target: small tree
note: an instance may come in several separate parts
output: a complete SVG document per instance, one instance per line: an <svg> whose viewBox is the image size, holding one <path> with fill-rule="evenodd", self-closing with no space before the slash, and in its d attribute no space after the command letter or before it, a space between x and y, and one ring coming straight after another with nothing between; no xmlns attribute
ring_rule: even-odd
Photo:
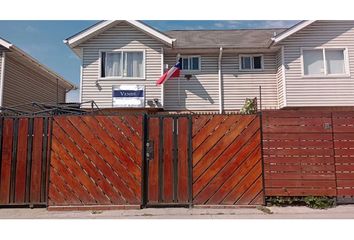
<svg viewBox="0 0 354 240"><path fill-rule="evenodd" d="M246 98L244 105L241 109L240 112L242 114L253 114L257 113L257 98L249 99L251 98Z"/></svg>

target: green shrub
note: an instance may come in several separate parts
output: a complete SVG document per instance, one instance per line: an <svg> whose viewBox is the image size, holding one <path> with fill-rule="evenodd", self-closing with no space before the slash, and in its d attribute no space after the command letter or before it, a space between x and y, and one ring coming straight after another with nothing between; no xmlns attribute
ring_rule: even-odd
<svg viewBox="0 0 354 240"><path fill-rule="evenodd" d="M318 209L323 209L330 208L335 206L335 201L333 198L325 197L319 197L309 196L304 198L304 201L308 207Z"/></svg>
<svg viewBox="0 0 354 240"><path fill-rule="evenodd" d="M308 196L306 197L271 197L267 198L267 203L268 205L279 206L305 206L316 209L324 209L333 207L337 204L334 198L322 196Z"/></svg>
<svg viewBox="0 0 354 240"><path fill-rule="evenodd" d="M244 105L240 111L240 114L253 114L257 113L257 98L252 99L248 98L246 98Z"/></svg>

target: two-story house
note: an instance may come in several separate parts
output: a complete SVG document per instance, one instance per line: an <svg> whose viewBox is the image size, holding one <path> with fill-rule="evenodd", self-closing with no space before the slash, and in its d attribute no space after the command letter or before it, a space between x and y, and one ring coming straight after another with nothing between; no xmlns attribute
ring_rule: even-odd
<svg viewBox="0 0 354 240"><path fill-rule="evenodd" d="M112 20L100 22L63 41L82 59L80 89L80 102L94 100L100 108L155 108L166 111L230 111L239 110L243 105L246 98L259 97L259 85L262 90L262 107L277 109L288 107L354 106L354 21L303 21L288 29L251 29L229 30L181 30L161 32L139 21ZM168 79L162 86L155 83L163 73L174 65L178 58L182 58L182 69L180 77Z"/></svg>

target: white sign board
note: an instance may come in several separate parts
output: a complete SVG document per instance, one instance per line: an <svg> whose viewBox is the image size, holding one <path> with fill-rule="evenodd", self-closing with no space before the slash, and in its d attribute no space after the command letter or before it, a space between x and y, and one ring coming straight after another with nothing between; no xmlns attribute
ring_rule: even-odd
<svg viewBox="0 0 354 240"><path fill-rule="evenodd" d="M120 85L118 86L113 86L112 91L113 107L130 107L141 108L145 107L145 87L141 85Z"/></svg>

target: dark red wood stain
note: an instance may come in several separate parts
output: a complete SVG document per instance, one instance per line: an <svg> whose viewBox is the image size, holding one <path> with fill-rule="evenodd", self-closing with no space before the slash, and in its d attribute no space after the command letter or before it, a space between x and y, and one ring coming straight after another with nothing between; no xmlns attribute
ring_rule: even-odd
<svg viewBox="0 0 354 240"><path fill-rule="evenodd" d="M263 204L264 199L262 175L261 141L260 128L260 121L259 116L253 115L218 115L210 117L208 120L202 119L206 123L204 127L197 124L193 125L193 203L197 205L248 205ZM193 123L198 122L198 116L193 116ZM194 129L195 125L198 129Z"/></svg>
<svg viewBox="0 0 354 240"><path fill-rule="evenodd" d="M150 119L149 120L149 140L153 141L154 143L154 158L152 159L148 162L149 167L148 194L149 203L157 203L158 201L158 171L159 159L158 161L159 155L159 118L152 118Z"/></svg>
<svg viewBox="0 0 354 240"><path fill-rule="evenodd" d="M163 187L163 192L164 202L171 203L173 198L173 174L172 176L173 171L172 154L173 154L172 150L173 124L173 119L171 118L167 118L165 119L164 120L164 138L163 149L164 147L163 162L164 166L163 171L164 180Z"/></svg>
<svg viewBox="0 0 354 240"><path fill-rule="evenodd" d="M18 133L17 158L16 174L15 189L15 202L18 203L24 203L25 201L25 194L26 174L27 152L27 145L28 123L28 119L26 118L21 118L20 120L19 118Z"/></svg>
<svg viewBox="0 0 354 240"><path fill-rule="evenodd" d="M178 119L178 180L177 184L178 188L177 196L179 204L180 203L187 203L188 201L188 119L184 117Z"/></svg>
<svg viewBox="0 0 354 240"><path fill-rule="evenodd" d="M3 122L3 137L2 148L1 177L0 182L1 180L0 197L0 204L7 204L9 203L10 191L10 182L11 162L12 152L13 130L13 119L4 119Z"/></svg>

